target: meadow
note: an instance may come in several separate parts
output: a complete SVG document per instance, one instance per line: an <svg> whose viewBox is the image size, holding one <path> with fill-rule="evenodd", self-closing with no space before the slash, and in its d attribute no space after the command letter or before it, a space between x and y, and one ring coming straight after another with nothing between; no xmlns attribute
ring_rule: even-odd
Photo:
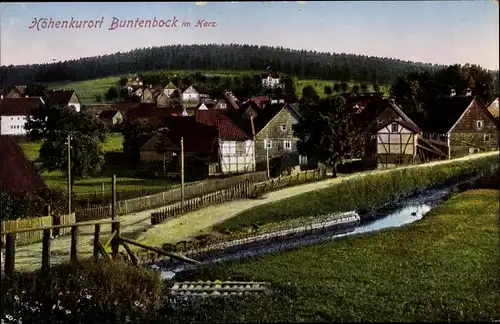
<svg viewBox="0 0 500 324"><path fill-rule="evenodd" d="M98 195L102 193L103 187L105 194L111 193L112 169L105 167L101 175L76 180L73 189L76 194L94 194ZM116 180L117 186L117 191L132 191L145 190L158 191L165 190L173 184L172 181L163 179L145 179L128 176L128 177L117 176ZM67 189L67 176L60 171L49 172L44 170L41 175L48 186L65 190ZM115 133L109 134L103 145L103 152L119 152L123 151L122 142L123 144L123 135ZM31 161L37 161L41 144L27 141L23 138L19 138L18 142L26 156Z"/></svg>
<svg viewBox="0 0 500 324"><path fill-rule="evenodd" d="M423 220L402 228L338 240L281 253L270 254L244 261L230 262L197 270L175 280L246 280L267 281L274 284L279 293L265 297L201 302L186 309L171 320L227 322L278 322L411 321L488 321L500 319L500 278L498 274L500 258L497 217L499 190L471 190L455 196L429 212Z"/></svg>
<svg viewBox="0 0 500 324"><path fill-rule="evenodd" d="M117 86L120 78L118 75L113 77L108 77L91 80L71 82L55 83L46 84L51 89L70 89L75 90L83 104L93 104L97 103L95 99L97 95L101 95L102 98L105 92L112 86ZM325 97L324 90L324 86L328 85L332 87L336 83L340 83L340 81L331 80L301 79L296 79L296 94L300 97L302 94L302 89L308 85L312 85L315 89L320 97ZM201 72L207 76L213 76L217 75L230 77L231 76L238 76L258 74L262 71L251 71L211 70L202 70ZM188 74L187 73L195 73L197 71L185 70L169 70L164 73L172 76ZM388 93L389 85L381 85L379 90L385 93ZM356 84L360 85L360 83L352 82L348 82L350 88ZM372 92L371 85L368 90Z"/></svg>

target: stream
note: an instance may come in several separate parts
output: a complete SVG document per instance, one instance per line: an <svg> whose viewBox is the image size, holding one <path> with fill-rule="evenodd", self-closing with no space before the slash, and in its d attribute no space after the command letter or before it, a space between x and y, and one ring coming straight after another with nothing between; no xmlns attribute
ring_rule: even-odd
<svg viewBox="0 0 500 324"><path fill-rule="evenodd" d="M199 265L194 265L173 261L159 261L150 266L160 271L164 280L173 279L177 273L193 269L197 267L225 261L246 259L268 253L274 253L324 242L349 236L371 233L392 228L402 227L422 219L431 209L445 201L453 194L473 188L481 177L477 176L465 181L444 187L429 189L404 199L400 202L373 212L361 215L361 222L353 223L340 227L322 228L315 231L306 232L301 235L296 235L283 237L278 240L269 240L249 243L196 254L186 255L202 263Z"/></svg>

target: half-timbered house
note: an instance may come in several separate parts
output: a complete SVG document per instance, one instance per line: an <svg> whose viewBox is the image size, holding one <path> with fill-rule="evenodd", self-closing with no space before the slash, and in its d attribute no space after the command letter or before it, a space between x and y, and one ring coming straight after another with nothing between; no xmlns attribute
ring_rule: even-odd
<svg viewBox="0 0 500 324"><path fill-rule="evenodd" d="M490 113L495 117L498 118L500 117L499 106L499 98L497 97L487 108Z"/></svg>
<svg viewBox="0 0 500 324"><path fill-rule="evenodd" d="M252 134L248 131L251 127L245 127L244 123L251 124L246 120L242 119L236 114L219 110L210 110L206 111L196 111L195 116L197 122L211 126L216 127L218 131L219 147L219 164L218 168L213 165L210 174L230 174L255 172L255 151L254 142Z"/></svg>

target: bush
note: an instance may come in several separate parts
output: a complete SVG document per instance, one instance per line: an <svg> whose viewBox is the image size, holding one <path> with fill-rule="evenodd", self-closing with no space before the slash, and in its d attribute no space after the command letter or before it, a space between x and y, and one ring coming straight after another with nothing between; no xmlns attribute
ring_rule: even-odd
<svg viewBox="0 0 500 324"><path fill-rule="evenodd" d="M43 274L39 271L28 273L17 273L10 277L2 277L2 306L3 316L2 323L6 320L28 323L124 323L128 322L141 323L148 323L151 316L161 305L161 297L163 293L163 284L159 275L152 270L135 267L123 263L95 262L82 262L77 264L69 264L52 267L48 275Z"/></svg>
<svg viewBox="0 0 500 324"><path fill-rule="evenodd" d="M0 192L0 204L2 207L2 220L12 220L20 218L45 216L46 205L50 205L51 210L51 214L67 214L67 201L64 192L61 190L51 188L37 192L29 192L17 194L11 194L4 191Z"/></svg>

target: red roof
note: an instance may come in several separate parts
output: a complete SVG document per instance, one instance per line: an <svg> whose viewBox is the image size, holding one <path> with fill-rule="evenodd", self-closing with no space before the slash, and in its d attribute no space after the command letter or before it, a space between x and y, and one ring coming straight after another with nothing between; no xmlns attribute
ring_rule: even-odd
<svg viewBox="0 0 500 324"><path fill-rule="evenodd" d="M38 97L25 97L23 98L4 98L0 100L0 115L5 116L28 116L31 110L39 107L43 105L43 101Z"/></svg>
<svg viewBox="0 0 500 324"><path fill-rule="evenodd" d="M48 98L56 104L59 105L68 105L69 102L75 91L71 90L55 90L57 91L52 91L47 93Z"/></svg>
<svg viewBox="0 0 500 324"><path fill-rule="evenodd" d="M195 118L197 122L207 125L213 126L217 128L219 132L219 138L223 140L244 141L252 138L248 133L243 130L243 128L237 125L244 122L244 119L238 120L232 119L225 111L211 110L203 111L205 110L199 110L195 112Z"/></svg>
<svg viewBox="0 0 500 324"><path fill-rule="evenodd" d="M1 135L0 138L0 161L1 173L0 184L1 190L11 193L18 193L35 192L46 188L44 181L35 169L33 164L28 160L19 146L11 136Z"/></svg>

